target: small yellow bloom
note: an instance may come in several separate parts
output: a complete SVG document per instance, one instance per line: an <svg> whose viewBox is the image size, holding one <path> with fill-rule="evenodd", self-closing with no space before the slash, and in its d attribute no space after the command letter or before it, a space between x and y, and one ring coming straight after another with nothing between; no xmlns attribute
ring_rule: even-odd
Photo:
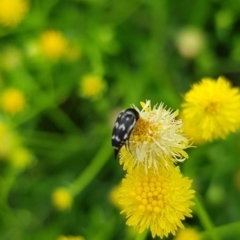
<svg viewBox="0 0 240 240"><path fill-rule="evenodd" d="M191 211L190 206L194 204L191 200L193 197L194 191L190 189L192 181L187 178L182 176L178 167L170 169L169 171L164 168L160 169L158 174L152 169L146 173L144 167L140 166L134 169L131 174L128 173L122 182L122 186L119 192L119 202L122 206L123 212L127 218L126 225L135 227L139 233L143 232L146 229L150 229L153 237L158 236L160 237L167 236L171 233L175 235L177 228L183 228L182 221L187 217L191 217Z"/></svg>
<svg viewBox="0 0 240 240"><path fill-rule="evenodd" d="M85 240L85 238L81 236L60 236L56 239L59 240Z"/></svg>
<svg viewBox="0 0 240 240"><path fill-rule="evenodd" d="M178 41L176 42L178 50L181 55L186 58L193 58L197 56L203 49L205 45L205 38L203 32L201 32L201 30L191 27L187 27L189 28L182 29L179 33L176 39Z"/></svg>
<svg viewBox="0 0 240 240"><path fill-rule="evenodd" d="M10 89L6 89L2 94L1 99L1 105L3 110L8 113L13 114L23 111L26 105L26 102L24 94L19 90L14 88L8 88Z"/></svg>
<svg viewBox="0 0 240 240"><path fill-rule="evenodd" d="M43 32L40 39L40 43L43 54L48 58L54 60L56 60L63 56L63 55L67 49L68 42L64 35L61 32L53 30L48 30L44 32Z"/></svg>
<svg viewBox="0 0 240 240"><path fill-rule="evenodd" d="M7 27L13 27L19 24L23 19L27 13L29 9L29 2L25 0L0 0L0 24Z"/></svg>
<svg viewBox="0 0 240 240"><path fill-rule="evenodd" d="M80 78L80 91L81 95L87 98L92 98L100 96L105 90L106 88L106 84L103 79L98 76L90 74L89 75L85 75L81 80Z"/></svg>
<svg viewBox="0 0 240 240"><path fill-rule="evenodd" d="M189 124L194 127L199 134L204 140L211 141L218 138L225 138L227 134L231 132L235 132L239 127L240 123L240 94L239 89L231 87L230 83L223 77L220 77L216 80L209 78L205 78L199 83L194 84L191 90L185 94L184 99L182 115L185 120Z"/></svg>
<svg viewBox="0 0 240 240"><path fill-rule="evenodd" d="M150 168L157 170L160 165L164 165L166 167L171 167L173 162L181 162L188 158L188 154L184 151L189 145L188 139L183 134L183 127L182 120L176 118L178 115L178 111L173 111L170 109L166 109L162 104L151 107L151 102L147 101L146 103L142 103L142 110L140 110L133 105L133 106L139 113L139 118L136 124L126 145L121 148L120 153L120 163L123 164L124 169L131 171L135 166L140 164L145 166L146 171Z"/></svg>
<svg viewBox="0 0 240 240"><path fill-rule="evenodd" d="M180 229L177 233L176 238L175 236L174 240L200 240L201 238L200 234L194 229L190 228L183 228L185 229Z"/></svg>
<svg viewBox="0 0 240 240"><path fill-rule="evenodd" d="M32 157L31 153L26 149L21 147L17 147L19 148L14 148L9 157L10 162L12 163L15 168L19 169L23 169L25 168L31 163Z"/></svg>
<svg viewBox="0 0 240 240"><path fill-rule="evenodd" d="M68 189L64 188L56 188L52 194L52 200L53 204L58 210L63 211L70 208L72 204L72 197Z"/></svg>

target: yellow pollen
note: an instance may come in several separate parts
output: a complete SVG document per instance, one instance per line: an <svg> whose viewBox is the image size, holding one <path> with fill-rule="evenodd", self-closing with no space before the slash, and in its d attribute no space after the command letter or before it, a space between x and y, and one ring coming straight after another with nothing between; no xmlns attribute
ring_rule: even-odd
<svg viewBox="0 0 240 240"><path fill-rule="evenodd" d="M136 191L137 194L141 194L143 190L143 188L142 187L138 187L136 190Z"/></svg>
<svg viewBox="0 0 240 240"><path fill-rule="evenodd" d="M153 193L152 192L148 192L147 196L149 197L153 197Z"/></svg>
<svg viewBox="0 0 240 240"><path fill-rule="evenodd" d="M141 202L142 198L141 196L137 196L136 199L138 202Z"/></svg>
<svg viewBox="0 0 240 240"><path fill-rule="evenodd" d="M217 114L218 112L218 103L216 102L211 102L205 107L205 111L210 114Z"/></svg>
<svg viewBox="0 0 240 240"><path fill-rule="evenodd" d="M142 198L147 198L147 193L145 192L142 193Z"/></svg>
<svg viewBox="0 0 240 240"><path fill-rule="evenodd" d="M131 141L133 141L137 143L140 142L140 143L145 142L150 143L154 137L155 133L159 130L159 126L156 126L151 123L150 122L145 120L141 118L137 121L137 122L135 127L131 135L130 140Z"/></svg>
<svg viewBox="0 0 240 240"><path fill-rule="evenodd" d="M168 196L169 185L166 180L162 177L157 177L145 178L141 181L135 184L136 188L136 190L131 192L131 196L133 196L136 201L139 211L154 214L160 213L165 204L168 200L169 194Z"/></svg>

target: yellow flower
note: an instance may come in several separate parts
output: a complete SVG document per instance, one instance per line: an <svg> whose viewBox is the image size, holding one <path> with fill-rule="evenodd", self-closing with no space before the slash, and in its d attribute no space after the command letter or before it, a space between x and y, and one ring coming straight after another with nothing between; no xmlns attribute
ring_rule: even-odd
<svg viewBox="0 0 240 240"><path fill-rule="evenodd" d="M62 211L70 208L72 204L72 197L68 189L64 188L56 188L52 194L52 200L53 204L58 210Z"/></svg>
<svg viewBox="0 0 240 240"><path fill-rule="evenodd" d="M81 236L60 236L56 239L59 240L85 240L85 238Z"/></svg>
<svg viewBox="0 0 240 240"><path fill-rule="evenodd" d="M191 125L196 128L196 130L199 134L204 140L211 141L218 138L224 138L230 132L235 132L239 128L240 122L240 94L238 89L231 87L229 82L223 77L220 77L216 80L209 78L205 78L199 83L194 84L191 90L185 94L184 98L185 102L182 104L183 110L182 114L184 119Z"/></svg>
<svg viewBox="0 0 240 240"><path fill-rule="evenodd" d="M26 103L24 94L19 90L14 88L11 88L7 89L2 93L1 100L2 109L6 112L12 114L14 114L23 111L25 107Z"/></svg>
<svg viewBox="0 0 240 240"><path fill-rule="evenodd" d="M54 60L58 59L65 54L65 52L67 48L68 43L66 38L65 37L61 32L53 30L48 30L44 32L43 32L40 39L40 43L43 54L48 58Z"/></svg>
<svg viewBox="0 0 240 240"><path fill-rule="evenodd" d="M0 24L1 24L7 27L15 26L19 24L23 19L27 13L29 9L29 2L25 0L0 0Z"/></svg>
<svg viewBox="0 0 240 240"><path fill-rule="evenodd" d="M186 229L180 229L177 233L176 238L175 236L174 240L200 240L201 238L200 234L194 229L188 228L184 228Z"/></svg>
<svg viewBox="0 0 240 240"><path fill-rule="evenodd" d="M134 108L138 111L140 116L136 124L126 145L121 148L120 153L120 164L123 164L124 169L131 171L131 169L140 164L145 166L146 170L153 167L156 171L161 164L167 167L172 166L172 162L184 161L188 156L184 149L189 146L188 139L182 134L183 128L182 120L176 118L179 112L164 108L163 104L156 105L151 109L151 102L147 100L146 104L141 102L143 108L140 110L133 105Z"/></svg>
<svg viewBox="0 0 240 240"><path fill-rule="evenodd" d="M179 33L176 39L176 42L178 50L183 57L188 58L193 58L197 56L203 49L205 45L205 38L201 30L191 27L187 27L189 28L182 29Z"/></svg>
<svg viewBox="0 0 240 240"><path fill-rule="evenodd" d="M80 91L81 95L88 98L92 98L100 96L104 91L106 89L106 85L103 79L98 76L90 74L83 76L82 80L81 78L80 81Z"/></svg>
<svg viewBox="0 0 240 240"><path fill-rule="evenodd" d="M9 157L9 159L15 168L16 167L18 169L23 169L29 165L31 163L32 157L31 153L26 149L21 147L17 147L19 148L14 148Z"/></svg>
<svg viewBox="0 0 240 240"><path fill-rule="evenodd" d="M205 142L198 130L194 127L196 126L191 125L189 121L184 119L182 116L181 118L183 122L184 128L184 133L187 137L193 141L194 145L199 145L204 143Z"/></svg>
<svg viewBox="0 0 240 240"><path fill-rule="evenodd" d="M153 237L157 236L161 237L166 236L171 233L174 235L179 227L183 228L182 220L186 217L191 217L191 211L190 206L194 204L191 200L193 197L194 191L190 189L192 181L187 178L182 176L178 167L167 170L165 168L159 169L159 173L157 173L152 169L146 173L144 167L140 166L134 169L131 174L128 173L122 182L122 186L119 192L119 203L123 205L123 209L122 213L126 214L127 220L126 225L135 227L138 231L140 233L149 228Z"/></svg>

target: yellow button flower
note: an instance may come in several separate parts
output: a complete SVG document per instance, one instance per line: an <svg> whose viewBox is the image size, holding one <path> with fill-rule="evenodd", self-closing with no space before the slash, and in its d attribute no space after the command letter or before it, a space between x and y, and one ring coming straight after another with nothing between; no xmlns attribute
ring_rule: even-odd
<svg viewBox="0 0 240 240"><path fill-rule="evenodd" d="M72 197L68 189L64 188L58 188L54 190L52 194L52 200L53 204L58 210L62 211L70 208L72 204Z"/></svg>
<svg viewBox="0 0 240 240"><path fill-rule="evenodd" d="M105 90L106 88L106 84L103 79L98 76L90 74L89 75L85 75L81 80L80 78L80 94L85 97L88 98L92 98L100 96Z"/></svg>
<svg viewBox="0 0 240 240"><path fill-rule="evenodd" d="M185 121L189 124L194 127L199 134L204 140L209 141L220 138L225 138L228 133L234 132L239 128L240 124L240 92L238 88L231 87L230 83L224 77L220 77L216 80L209 78L205 78L200 82L193 85L191 90L185 94L184 99L182 115Z"/></svg>
<svg viewBox="0 0 240 240"><path fill-rule="evenodd" d="M1 106L4 111L11 114L15 114L24 110L26 105L26 102L24 94L19 90L14 88L8 88L10 89L6 89L2 94L1 99Z"/></svg>
<svg viewBox="0 0 240 240"><path fill-rule="evenodd" d="M43 32L40 38L40 43L43 54L48 58L54 60L56 60L63 56L67 48L68 44L68 42L64 35L59 31L52 30L48 30L44 32Z"/></svg>
<svg viewBox="0 0 240 240"><path fill-rule="evenodd" d="M190 189L192 181L187 178L182 176L178 167L174 168L169 171L164 168L160 169L157 173L152 169L146 172L143 166L139 166L138 168L133 169L132 174L128 173L122 181L122 185L119 191L119 202L122 206L123 212L127 218L126 224L129 226L133 226L140 233L149 228L153 237L158 236L161 238L166 237L171 233L175 236L177 228L183 228L182 221L187 217L191 217L191 211L190 206L194 204L191 200L193 197L194 191Z"/></svg>
<svg viewBox="0 0 240 240"><path fill-rule="evenodd" d="M27 13L29 9L29 2L25 0L0 0L0 24L7 27L13 27L19 24L25 16Z"/></svg>

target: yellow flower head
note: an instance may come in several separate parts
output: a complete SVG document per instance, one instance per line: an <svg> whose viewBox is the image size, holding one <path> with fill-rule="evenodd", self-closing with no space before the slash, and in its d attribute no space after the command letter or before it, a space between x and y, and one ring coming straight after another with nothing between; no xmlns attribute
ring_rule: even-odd
<svg viewBox="0 0 240 240"><path fill-rule="evenodd" d="M32 157L31 153L26 149L21 147L17 147L19 148L14 148L9 157L9 159L15 168L19 169L23 169L29 165L31 163Z"/></svg>
<svg viewBox="0 0 240 240"><path fill-rule="evenodd" d="M138 231L140 233L149 228L153 237L157 236L161 237L166 236L171 233L175 235L176 231L179 227L183 228L182 220L186 217L191 217L191 211L190 206L194 204L191 200L193 197L194 191L190 189L192 181L187 178L182 176L178 167L172 169L168 171L164 168L160 169L158 174L151 169L146 173L144 167L140 166L134 169L131 174L128 173L122 182L122 186L119 192L119 203L123 205L121 209L125 209L121 212L126 214L127 220L126 225L135 227Z"/></svg>
<svg viewBox="0 0 240 240"><path fill-rule="evenodd" d="M147 100L146 104L142 103L143 108L140 110L134 106L133 106L139 113L139 118L126 145L121 148L120 153L120 163L123 164L124 169L130 170L136 165L143 164L146 170L153 167L156 171L161 164L167 167L171 166L173 162L184 161L188 156L184 149L189 146L188 139L182 134L183 128L182 120L176 118L178 114L178 110L174 112L170 109L166 110L162 103L151 108L151 102Z"/></svg>
<svg viewBox="0 0 240 240"><path fill-rule="evenodd" d="M230 132L235 132L238 128L240 124L240 94L238 89L231 87L229 82L223 77L220 77L216 80L209 78L205 78L199 83L194 84L191 90L185 94L184 98L185 102L182 104L183 110L182 114L184 119L191 125L196 128L196 130L201 136L204 140L211 141L218 138L224 138Z"/></svg>
<svg viewBox="0 0 240 240"><path fill-rule="evenodd" d="M17 25L22 21L29 9L29 2L26 0L0 0L0 24L7 27L13 27Z"/></svg>
<svg viewBox="0 0 240 240"><path fill-rule="evenodd" d="M48 30L44 32L43 32L40 39L40 43L43 54L48 58L54 60L58 59L64 55L67 48L68 43L66 38L65 37L61 32L53 30Z"/></svg>
<svg viewBox="0 0 240 240"><path fill-rule="evenodd" d="M60 236L56 239L59 240L85 240L85 238L81 236Z"/></svg>
<svg viewBox="0 0 240 240"><path fill-rule="evenodd" d="M87 98L92 98L100 96L105 90L106 89L106 85L103 79L98 76L90 74L88 75L83 76L83 77L80 81L80 91L81 95Z"/></svg>
<svg viewBox="0 0 240 240"><path fill-rule="evenodd" d="M203 49L205 44L205 39L203 33L198 29L191 27L187 27L189 28L182 29L179 33L176 39L177 42L176 42L178 50L183 57L188 58L193 58L197 56Z"/></svg>
<svg viewBox="0 0 240 240"><path fill-rule="evenodd" d="M200 234L194 229L190 228L183 228L185 229L180 229L177 233L176 238L175 236L174 240L200 240L201 238Z"/></svg>
<svg viewBox="0 0 240 240"><path fill-rule="evenodd" d="M72 197L68 189L64 188L56 188L52 194L52 200L53 204L58 210L63 211L70 208L72 204Z"/></svg>
<svg viewBox="0 0 240 240"><path fill-rule="evenodd" d="M13 114L23 111L26 105L26 102L24 94L19 90L14 88L8 88L2 93L1 100L1 106L4 111L8 113Z"/></svg>
<svg viewBox="0 0 240 240"><path fill-rule="evenodd" d="M199 145L204 143L205 142L198 130L194 127L196 126L192 126L189 121L185 119L181 116L182 121L184 126L184 134L190 139L191 139L194 144L195 145Z"/></svg>

